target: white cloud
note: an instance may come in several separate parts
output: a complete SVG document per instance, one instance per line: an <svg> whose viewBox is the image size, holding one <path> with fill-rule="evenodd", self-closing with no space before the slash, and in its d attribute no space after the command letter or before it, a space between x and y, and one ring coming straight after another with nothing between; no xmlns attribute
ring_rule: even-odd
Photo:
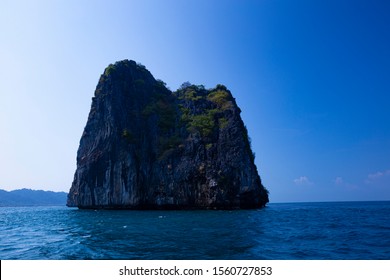
<svg viewBox="0 0 390 280"><path fill-rule="evenodd" d="M379 171L375 173L368 174L366 181L366 183L374 183L374 182L382 179L383 178L390 176L390 169L383 171Z"/></svg>
<svg viewBox="0 0 390 280"><path fill-rule="evenodd" d="M296 184L294 185L304 186L313 185L313 184L309 179L309 178L305 176L302 176L298 178L293 180L293 182Z"/></svg>
<svg viewBox="0 0 390 280"><path fill-rule="evenodd" d="M334 181L335 184L338 185L343 185L344 183L344 181L342 177L336 177Z"/></svg>
<svg viewBox="0 0 390 280"><path fill-rule="evenodd" d="M337 186L342 187L348 189L356 189L358 188L357 185L352 184L344 180L342 177L339 176L337 177L333 180L333 183Z"/></svg>

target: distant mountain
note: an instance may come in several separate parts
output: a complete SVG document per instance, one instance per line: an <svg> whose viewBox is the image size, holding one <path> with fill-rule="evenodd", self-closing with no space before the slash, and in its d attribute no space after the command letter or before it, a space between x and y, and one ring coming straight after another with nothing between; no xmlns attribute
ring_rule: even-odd
<svg viewBox="0 0 390 280"><path fill-rule="evenodd" d="M65 205L67 198L67 193L63 192L58 192L38 190L24 189L17 190L11 191L0 190L0 206L46 206Z"/></svg>

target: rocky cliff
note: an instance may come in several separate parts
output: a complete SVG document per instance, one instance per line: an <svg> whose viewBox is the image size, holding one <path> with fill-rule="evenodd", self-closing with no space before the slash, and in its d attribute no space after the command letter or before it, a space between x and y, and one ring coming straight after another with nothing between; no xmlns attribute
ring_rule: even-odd
<svg viewBox="0 0 390 280"><path fill-rule="evenodd" d="M175 92L168 90L163 82L155 79L145 67L133 61L125 60L108 66L101 76L93 98L88 120L81 138L77 156L77 167L66 205L80 208L137 209L217 209L258 208L264 206L268 201L268 193L262 184L255 165L247 130L240 117L240 111L231 93L225 86L219 85L213 89L206 89L202 86L185 84Z"/></svg>

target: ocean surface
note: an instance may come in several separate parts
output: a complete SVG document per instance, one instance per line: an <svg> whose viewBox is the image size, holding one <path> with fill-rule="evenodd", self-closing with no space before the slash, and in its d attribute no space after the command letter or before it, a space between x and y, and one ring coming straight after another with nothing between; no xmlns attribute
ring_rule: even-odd
<svg viewBox="0 0 390 280"><path fill-rule="evenodd" d="M81 210L65 207L0 207L0 259L135 259L269 259L276 260L329 259L333 260L346 259L375 259L390 259L390 201L385 202L340 202L318 203L270 203L267 207L257 210L215 211L135 211Z"/></svg>

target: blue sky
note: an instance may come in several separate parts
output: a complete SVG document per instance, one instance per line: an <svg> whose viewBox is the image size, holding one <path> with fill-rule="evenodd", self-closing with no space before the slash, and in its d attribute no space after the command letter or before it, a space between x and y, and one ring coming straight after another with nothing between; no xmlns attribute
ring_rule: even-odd
<svg viewBox="0 0 390 280"><path fill-rule="evenodd" d="M231 90L243 112L242 117L248 128L259 172L265 186L269 189L271 202L370 200L390 200L390 5L390 1L345 1L341 0L315 1L289 0L228 1L14 1L3 0L0 4L0 107L0 188L8 190L22 188L68 191L76 168L76 154L80 138L87 119L93 94L100 75L108 64L124 59L132 59L145 65L155 77L164 80L173 91L186 81L211 88L220 83L225 85Z"/></svg>

